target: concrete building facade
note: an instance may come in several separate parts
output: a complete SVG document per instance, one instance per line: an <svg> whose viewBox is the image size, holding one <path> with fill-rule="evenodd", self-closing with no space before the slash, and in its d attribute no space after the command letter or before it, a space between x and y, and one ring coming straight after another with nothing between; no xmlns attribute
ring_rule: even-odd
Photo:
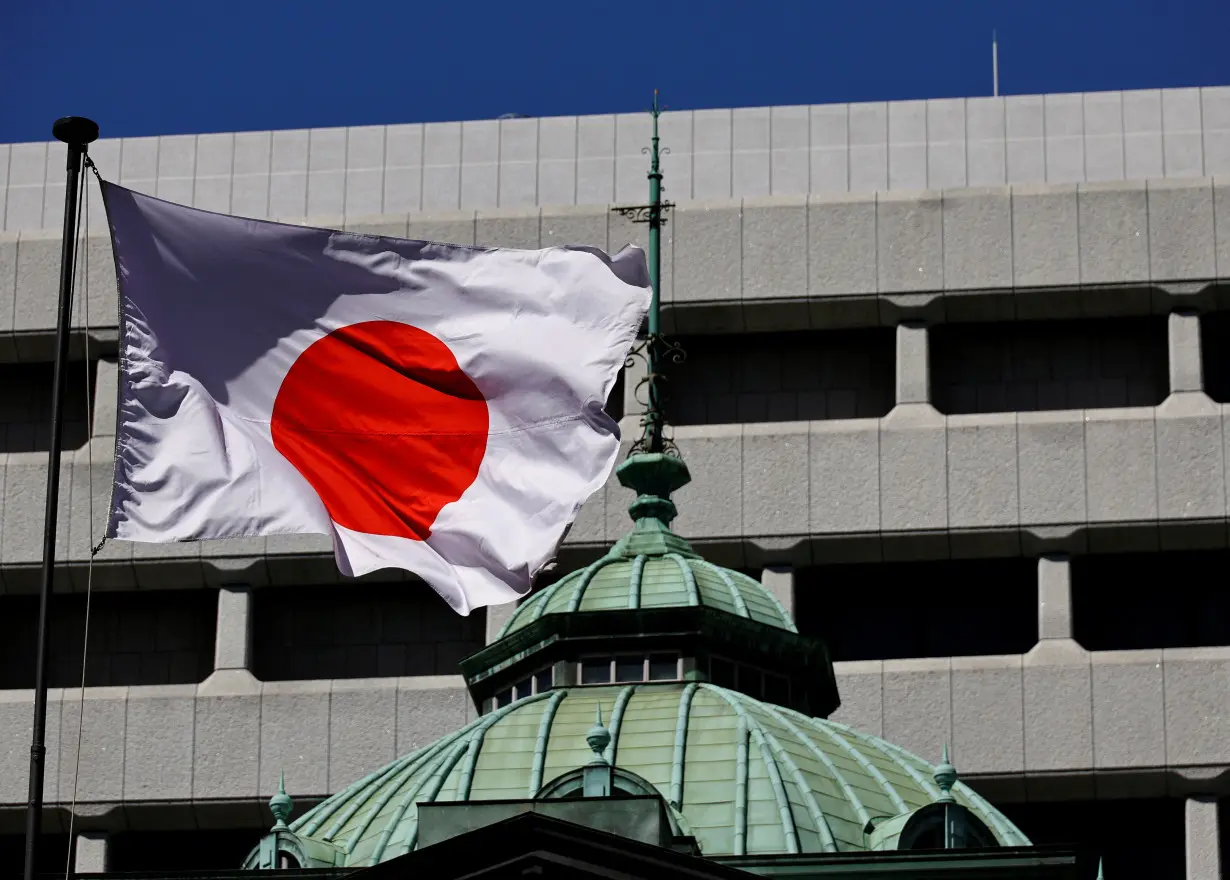
<svg viewBox="0 0 1230 880"><path fill-rule="evenodd" d="M711 560L758 576L807 632L829 641L843 705L832 717L935 760L947 742L964 779L1038 842L1132 840L1122 876L1223 877L1230 793L1230 341L1230 87L676 112L662 115L667 214L662 287L664 325L689 356L671 368L670 422L694 482L679 493L678 531ZM78 835L77 865L131 869L191 834L245 854L269 822L265 805L283 770L297 804L308 805L475 716L456 664L495 635L511 608L458 618L426 588L392 572L343 584L323 538L276 538L166 546L107 544L89 565L109 501L116 393L116 280L101 204L92 188L80 273L63 481L47 785L50 831ZM619 209L644 205L648 114L100 140L90 153L106 179L210 210L388 235L507 247L644 244L645 228ZM21 831L31 719L34 597L39 569L64 165L61 144L0 145L0 603L0 835ZM559 554L559 574L592 560L626 530L627 492L613 480L584 507ZM629 441L638 434L635 367L609 405Z"/></svg>

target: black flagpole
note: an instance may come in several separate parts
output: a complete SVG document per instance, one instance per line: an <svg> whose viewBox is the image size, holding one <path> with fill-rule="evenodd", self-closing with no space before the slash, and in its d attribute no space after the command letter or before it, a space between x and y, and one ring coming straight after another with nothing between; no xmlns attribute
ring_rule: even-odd
<svg viewBox="0 0 1230 880"><path fill-rule="evenodd" d="M67 145L67 171L56 345L53 380L50 445L46 486L43 562L40 592L35 680L35 701L30 761L24 872L24 880L34 880L41 827L45 755L45 733L48 695L47 672L49 649L49 608L55 559L64 396L67 382L66 367L69 342L76 239L76 218L79 181L87 145L97 139L99 132L97 123L83 117L63 117L53 124L53 136Z"/></svg>

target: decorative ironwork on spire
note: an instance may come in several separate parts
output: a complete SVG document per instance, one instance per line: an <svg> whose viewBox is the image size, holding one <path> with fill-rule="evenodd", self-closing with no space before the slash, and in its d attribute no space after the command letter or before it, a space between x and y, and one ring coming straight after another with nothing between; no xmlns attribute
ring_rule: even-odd
<svg viewBox="0 0 1230 880"><path fill-rule="evenodd" d="M660 147L659 120L661 110L656 89L651 113L652 123L651 146L641 150L650 157L649 184L649 203L645 205L615 207L614 211L635 223L647 223L649 227L648 242L648 263L652 292L646 339L629 354L627 366L632 367L638 357L645 361L646 374L638 384L635 397L646 407L641 419L642 435L632 447L631 453L668 453L677 456L678 450L665 432L664 387L666 379L662 369L667 362L681 363L685 356L679 344L666 341L661 332L660 284L661 274L661 228L667 221L664 213L674 207L673 203L663 200L661 157L671 152L668 147ZM641 388L645 388L645 399L641 399Z"/></svg>

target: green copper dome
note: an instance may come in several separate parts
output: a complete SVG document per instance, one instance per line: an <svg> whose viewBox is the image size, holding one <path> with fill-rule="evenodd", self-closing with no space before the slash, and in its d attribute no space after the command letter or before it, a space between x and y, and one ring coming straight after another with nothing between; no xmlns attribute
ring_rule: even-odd
<svg viewBox="0 0 1230 880"><path fill-rule="evenodd" d="M632 555L617 548L586 568L568 575L519 607L502 629L500 636L506 636L547 614L557 613L683 606L701 606L719 609L747 619L795 632L795 626L778 601L758 582L741 573L714 565L688 551L653 555L642 553Z"/></svg>
<svg viewBox="0 0 1230 880"><path fill-rule="evenodd" d="M521 605L504 626L499 636L506 637L548 614L677 607L708 607L795 633L794 622L776 599L760 583L736 571L719 567L699 557L685 540L670 531L669 524L677 513L668 495L690 479L682 460L666 454L637 454L628 459L617 471L621 483L639 492L629 511L635 522L634 529L601 558L586 568L572 573Z"/></svg>
<svg viewBox="0 0 1230 880"><path fill-rule="evenodd" d="M672 683L559 689L527 698L482 717L453 734L396 761L323 802L290 826L313 856L339 866L358 867L386 861L415 848L418 838L417 802L515 800L532 798L554 779L583 765L592 758L586 736L592 736L596 704L609 714L610 739L604 757L618 769L642 777L670 804L683 831L695 836L704 855L864 851L870 848L871 828L884 820L903 816L943 798L934 766L896 746L833 722L811 718L708 683ZM1027 845L1029 841L1007 819L966 786L956 782L951 795L983 822L1002 846Z"/></svg>

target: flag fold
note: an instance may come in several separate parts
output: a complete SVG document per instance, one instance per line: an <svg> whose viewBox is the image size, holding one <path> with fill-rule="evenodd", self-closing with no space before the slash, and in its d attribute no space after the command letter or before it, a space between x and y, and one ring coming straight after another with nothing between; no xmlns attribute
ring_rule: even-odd
<svg viewBox="0 0 1230 880"><path fill-rule="evenodd" d="M649 282L643 251L630 247L611 257L593 248L507 249L446 245L244 219L188 208L103 183L120 291L120 375L114 487L106 536L139 542L166 542L313 533L331 536L339 571L351 577L394 566L418 574L460 613L523 596L587 498L605 483L618 455L619 429L603 408L649 306Z"/></svg>

